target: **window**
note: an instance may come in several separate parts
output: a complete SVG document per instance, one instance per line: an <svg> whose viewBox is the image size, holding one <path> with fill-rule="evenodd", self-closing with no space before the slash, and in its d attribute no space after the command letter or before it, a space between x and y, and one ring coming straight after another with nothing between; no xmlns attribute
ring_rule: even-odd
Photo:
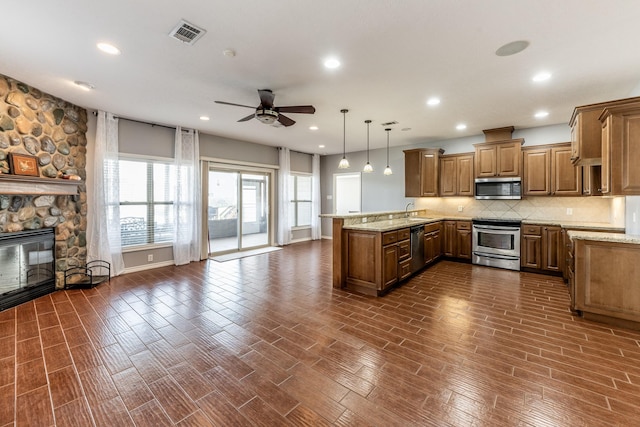
<svg viewBox="0 0 640 427"><path fill-rule="evenodd" d="M174 188L175 176L173 162L145 159L120 159L119 164L120 194L120 218L122 247L129 246L171 242L173 238L173 228L174 218L172 196Z"/></svg>
<svg viewBox="0 0 640 427"><path fill-rule="evenodd" d="M292 174L289 178L290 193L292 197L289 216L291 227L307 227L311 225L312 191L312 176L308 175Z"/></svg>

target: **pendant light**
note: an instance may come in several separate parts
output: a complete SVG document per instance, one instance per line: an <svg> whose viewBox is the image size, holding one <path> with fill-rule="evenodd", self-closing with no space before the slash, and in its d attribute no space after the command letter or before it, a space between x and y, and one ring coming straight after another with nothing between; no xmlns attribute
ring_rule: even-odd
<svg viewBox="0 0 640 427"><path fill-rule="evenodd" d="M373 121L369 120L364 120L367 125L367 161L363 169L363 172L368 173L369 173L373 172L373 168L369 161L369 129L370 123Z"/></svg>
<svg viewBox="0 0 640 427"><path fill-rule="evenodd" d="M341 112L343 115L343 157L340 161L338 167L340 169L346 169L350 167L348 160L346 158L346 114L348 111L348 109L342 109Z"/></svg>
<svg viewBox="0 0 640 427"><path fill-rule="evenodd" d="M387 133L387 165L383 173L385 174L383 175L392 175L392 171L389 165L389 133L391 130L391 128L386 128L385 130Z"/></svg>

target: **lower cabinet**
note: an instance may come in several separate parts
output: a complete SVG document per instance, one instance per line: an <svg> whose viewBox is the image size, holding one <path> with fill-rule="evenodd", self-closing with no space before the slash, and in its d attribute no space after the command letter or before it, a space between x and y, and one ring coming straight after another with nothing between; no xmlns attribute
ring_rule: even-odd
<svg viewBox="0 0 640 427"><path fill-rule="evenodd" d="M561 226L531 225L527 224L522 226L521 245L521 267L559 273L563 271L565 251Z"/></svg>
<svg viewBox="0 0 640 427"><path fill-rule="evenodd" d="M346 288L370 295L377 295L383 292L398 282L410 276L411 272L411 257L410 228L385 232L374 232L354 230L345 230L345 248L343 261L346 266Z"/></svg>
<svg viewBox="0 0 640 427"><path fill-rule="evenodd" d="M443 251L443 255L448 257L469 260L471 260L472 246L472 234L471 221L456 221L450 220L448 221L444 221L443 230L444 228Z"/></svg>
<svg viewBox="0 0 640 427"><path fill-rule="evenodd" d="M439 259L442 255L442 223L437 223L425 225L424 242L424 261L425 265L429 264Z"/></svg>

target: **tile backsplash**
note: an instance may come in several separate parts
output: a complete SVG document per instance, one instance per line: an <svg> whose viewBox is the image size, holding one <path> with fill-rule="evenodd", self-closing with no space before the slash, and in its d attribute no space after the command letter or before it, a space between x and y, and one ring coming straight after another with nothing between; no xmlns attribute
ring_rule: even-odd
<svg viewBox="0 0 640 427"><path fill-rule="evenodd" d="M415 200L416 209L426 209L430 212L451 216L461 215L472 217L513 218L533 220L554 220L605 223L621 226L625 225L625 201L624 197L605 198L601 197L527 197L520 200L478 200L466 197L454 197L452 198L419 198Z"/></svg>

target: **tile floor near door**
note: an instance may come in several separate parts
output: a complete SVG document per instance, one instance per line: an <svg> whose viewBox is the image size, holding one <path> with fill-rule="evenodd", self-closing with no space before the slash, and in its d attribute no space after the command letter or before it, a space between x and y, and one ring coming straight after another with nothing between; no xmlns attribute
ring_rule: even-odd
<svg viewBox="0 0 640 427"><path fill-rule="evenodd" d="M640 409L640 333L577 319L568 311L569 297L566 287L559 278L485 268L443 260L382 298L364 297L331 288L331 241L295 244L276 252L224 263L208 261L124 275L91 290L61 291L0 313L0 426L130 426L356 425L361 426L458 425L515 426L638 425Z"/></svg>

